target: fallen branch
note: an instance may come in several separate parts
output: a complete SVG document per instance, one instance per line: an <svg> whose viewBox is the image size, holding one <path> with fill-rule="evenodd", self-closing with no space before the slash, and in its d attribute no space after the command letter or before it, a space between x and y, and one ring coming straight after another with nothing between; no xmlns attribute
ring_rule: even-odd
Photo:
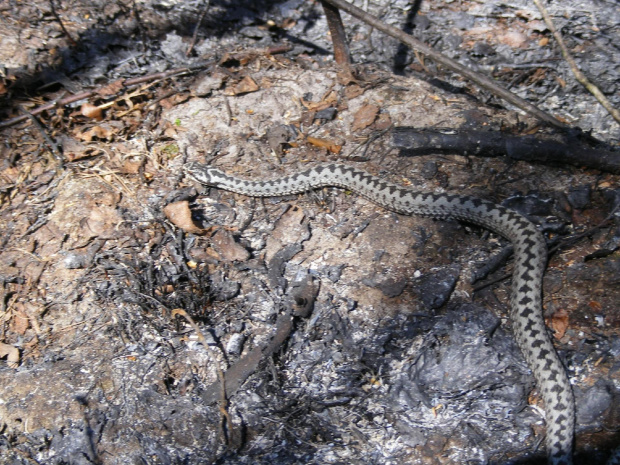
<svg viewBox="0 0 620 465"><path fill-rule="evenodd" d="M116 85L115 83L111 83L94 90L86 91L63 98L38 107L25 114L0 122L0 129L6 127L16 124L30 118L30 115L34 116L46 111L74 103L100 94L101 90ZM175 69L167 71L129 79L121 80L119 85L119 90L127 90L139 84L155 80L162 79L203 69L213 65L215 61L208 61L208 62L195 65L188 67Z"/></svg>
<svg viewBox="0 0 620 465"><path fill-rule="evenodd" d="M321 0L322 5L324 10L334 49L334 58L337 64L349 70L351 62L344 26L338 9L324 0Z"/></svg>
<svg viewBox="0 0 620 465"><path fill-rule="evenodd" d="M255 347L234 364L230 366L223 376L225 381L223 394L221 388L222 384L220 381L205 388L202 398L205 403L210 404L220 400L223 395L227 399L233 396L239 389L250 375L256 372L261 360L272 355L289 336L293 328L293 312L289 309L276 318L275 329L271 338L267 343Z"/></svg>
<svg viewBox="0 0 620 465"><path fill-rule="evenodd" d="M273 355L290 335L293 329L294 317L307 317L311 312L317 295L319 291L319 286L310 275L302 273L291 283L283 307L283 311L277 318L271 338L263 344L255 347L230 367L223 376L225 377L225 394L219 392L221 384L216 383L206 387L202 397L204 402L210 404L215 402L223 395L228 399L236 393L250 375L256 372L261 361ZM274 280L273 275L269 280ZM274 285L279 288L279 283ZM279 269L275 272L280 274Z"/></svg>
<svg viewBox="0 0 620 465"><path fill-rule="evenodd" d="M550 16L542 3L538 0L533 0L541 13L546 24L560 47L563 57L567 62L571 70L578 82L582 84L591 93L592 93L599 102L611 115L620 124L620 111L614 107L597 86L590 82L586 76L581 71L572 57L559 32L555 27Z"/></svg>
<svg viewBox="0 0 620 465"><path fill-rule="evenodd" d="M500 132L465 130L425 130L408 127L394 128L392 135L392 145L404 151L404 155L418 155L445 152L492 157L505 155L513 159L544 163L569 164L574 166L592 168L607 172L620 173L620 152L614 152L592 148L579 141L576 136L562 136L558 139L536 137L532 135L516 136Z"/></svg>
<svg viewBox="0 0 620 465"><path fill-rule="evenodd" d="M498 85L491 79L474 71L436 51L431 47L400 30L383 22L374 16L367 13L363 10L343 0L324 0L368 24L408 45L413 49L425 55L449 69L463 76L492 93L532 115L547 123L560 128L566 128L564 123L530 103Z"/></svg>

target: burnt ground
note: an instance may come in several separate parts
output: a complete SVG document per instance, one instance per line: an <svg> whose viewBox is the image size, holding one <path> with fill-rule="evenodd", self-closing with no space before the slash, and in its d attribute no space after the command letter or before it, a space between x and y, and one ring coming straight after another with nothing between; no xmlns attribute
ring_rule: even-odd
<svg viewBox="0 0 620 465"><path fill-rule="evenodd" d="M407 51L392 40L344 14L355 65L355 80L343 79L333 64L321 5L292 0L286 3L180 2L53 2L66 33L47 2L0 1L1 121L84 90L97 90L92 97L37 114L38 125L29 119L2 127L0 178L1 277L0 458L10 464L55 463L384 464L541 463L545 427L540 398L531 375L511 337L508 315L510 261L473 286L470 277L505 248L505 240L471 225L395 215L343 190L326 189L301 196L259 200L202 187L184 177L182 167L190 161L208 162L238 176L279 177L316 162L343 161L418 190L468 193L503 203L528 215L546 231L553 252L544 281L545 314L572 382L578 406L576 451L580 464L601 464L620 439L620 322L618 176L601 170L445 153L406 157L391 145L391 126L482 129L517 134L551 134L555 132L485 92ZM620 128L572 77L553 40L530 1L505 2L361 3L371 12L497 80L566 123L593 135L605 149L617 150ZM617 3L572 1L547 5L581 67L618 107L620 103L620 13ZM218 404L217 366L228 372L229 405ZM122 87L118 81L187 67L191 69ZM175 309L184 309L196 323L206 344ZM186 54L202 11L204 16L191 54Z"/></svg>

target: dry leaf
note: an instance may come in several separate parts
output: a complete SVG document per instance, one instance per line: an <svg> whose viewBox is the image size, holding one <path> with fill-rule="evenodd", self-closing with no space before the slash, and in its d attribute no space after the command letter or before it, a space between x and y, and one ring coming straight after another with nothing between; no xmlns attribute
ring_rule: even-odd
<svg viewBox="0 0 620 465"><path fill-rule="evenodd" d="M300 101L302 105L311 111L319 111L329 107L336 106L338 102L338 96L336 92L332 90L322 97L319 102L306 101L305 99L301 98Z"/></svg>
<svg viewBox="0 0 620 465"><path fill-rule="evenodd" d="M602 308L603 308L601 303L597 301L590 301L588 304L588 305L592 310L597 311L597 312L602 310Z"/></svg>
<svg viewBox="0 0 620 465"><path fill-rule="evenodd" d="M59 140L62 145L63 153L64 157L69 161L73 161L92 156L98 155L103 152L99 149L86 145L68 136L60 136Z"/></svg>
<svg viewBox="0 0 620 465"><path fill-rule="evenodd" d="M11 320L11 330L16 333L20 335L24 335L30 326L29 319L24 309L22 308L15 312Z"/></svg>
<svg viewBox="0 0 620 465"><path fill-rule="evenodd" d="M81 221L79 230L74 232L79 236L77 242L73 247L77 248L83 243L91 238L98 237L105 239L111 237L114 233L115 227L121 220L116 208L104 205L98 205L96 201L92 198L87 200L89 208L88 216Z"/></svg>
<svg viewBox="0 0 620 465"><path fill-rule="evenodd" d="M338 82L342 85L346 86L350 84L354 84L358 82L357 81L353 75L351 69L347 67L343 67L338 70L337 75Z"/></svg>
<svg viewBox="0 0 620 465"><path fill-rule="evenodd" d="M226 95L237 95L254 92L259 90L259 86L257 84L250 76L246 76L238 83L231 89L226 90Z"/></svg>
<svg viewBox="0 0 620 465"><path fill-rule="evenodd" d="M282 21L281 26L284 29L292 29L297 23L297 21L295 19L291 18L286 18Z"/></svg>
<svg viewBox="0 0 620 465"><path fill-rule="evenodd" d="M21 173L20 168L8 166L0 172L0 178L2 178L4 182L17 184Z"/></svg>
<svg viewBox="0 0 620 465"><path fill-rule="evenodd" d="M367 104L363 106L356 112L352 126L352 133L360 129L363 129L371 125L375 120L379 112L379 106L372 104Z"/></svg>
<svg viewBox="0 0 620 465"><path fill-rule="evenodd" d="M384 113L380 113L378 118L376 119L374 127L375 129L380 131L388 129L392 124L392 121L388 112Z"/></svg>
<svg viewBox="0 0 620 465"><path fill-rule="evenodd" d="M226 52L219 62L219 65L224 67L231 68L245 67L256 55L254 52L248 52L230 53Z"/></svg>
<svg viewBox="0 0 620 465"><path fill-rule="evenodd" d="M560 77L556 76L554 76L554 78L562 88L565 88L566 86L566 81Z"/></svg>
<svg viewBox="0 0 620 465"><path fill-rule="evenodd" d="M80 109L82 115L88 118L94 119L97 121L103 120L103 113L102 109L97 106L90 103L84 103Z"/></svg>
<svg viewBox="0 0 620 465"><path fill-rule="evenodd" d="M113 82L97 91L97 94L103 97L109 97L113 96L117 94L122 90L124 86L123 84L124 80L121 79Z"/></svg>
<svg viewBox="0 0 620 465"><path fill-rule="evenodd" d="M125 159L123 163L122 172L128 174L135 174L139 173L141 167L143 166L145 159L142 157L136 156L138 157L132 157Z"/></svg>
<svg viewBox="0 0 620 465"><path fill-rule="evenodd" d="M560 309L551 316L550 326L555 332L555 338L560 339L564 336L569 324L569 317L568 312L564 309Z"/></svg>
<svg viewBox="0 0 620 465"><path fill-rule="evenodd" d="M186 201L180 201L169 204L164 207L164 212L167 218L176 226L187 232L195 234L203 234L204 230L195 225L191 217L191 211L189 208L189 203Z"/></svg>
<svg viewBox="0 0 620 465"><path fill-rule="evenodd" d="M67 161L73 162L77 160L101 155L106 153L101 149L93 147L87 147L81 151L68 151L62 152Z"/></svg>
<svg viewBox="0 0 620 465"><path fill-rule="evenodd" d="M364 92L364 88L363 88L357 84L352 84L345 87L345 96L346 100L351 100L358 96L363 94Z"/></svg>
<svg viewBox="0 0 620 465"><path fill-rule="evenodd" d="M88 142L92 142L94 138L101 140L108 141L112 140L117 131L116 129L106 124L102 125L95 126L82 133L75 134L81 140Z"/></svg>
<svg viewBox="0 0 620 465"><path fill-rule="evenodd" d="M9 367L14 369L18 367L20 358L19 350L16 347L0 342L0 358L6 356L7 358L7 364Z"/></svg>
<svg viewBox="0 0 620 465"><path fill-rule="evenodd" d="M159 103L165 109L169 109L180 104L186 102L190 97L190 93L178 93L168 98L161 99Z"/></svg>
<svg viewBox="0 0 620 465"><path fill-rule="evenodd" d="M250 254L244 247L237 243L231 233L223 229L218 229L211 239L215 251L219 254L220 258L229 261L245 261L250 258Z"/></svg>
<svg viewBox="0 0 620 465"><path fill-rule="evenodd" d="M305 139L308 143L320 148L324 148L328 150L333 153L338 154L342 150L342 145L338 144L334 141L326 139L317 138L309 136Z"/></svg>
<svg viewBox="0 0 620 465"><path fill-rule="evenodd" d="M497 37L500 43L506 44L512 48L522 48L526 46L528 42L528 37L524 34L520 32L516 31L510 31L504 34L501 34Z"/></svg>

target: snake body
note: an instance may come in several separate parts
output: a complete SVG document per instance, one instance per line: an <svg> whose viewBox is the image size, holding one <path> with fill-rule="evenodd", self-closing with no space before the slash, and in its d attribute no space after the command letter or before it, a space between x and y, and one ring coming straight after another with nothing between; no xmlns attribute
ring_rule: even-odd
<svg viewBox="0 0 620 465"><path fill-rule="evenodd" d="M534 224L518 213L497 204L470 196L417 192L379 178L364 171L340 164L320 165L292 175L271 180L251 181L231 176L213 167L193 163L187 165L185 170L188 175L203 184L249 196L260 197L280 196L305 192L313 189L330 186L346 188L389 210L408 215L418 215L442 219L455 219L473 223L497 232L511 241L515 252L510 314L517 343L534 375L545 405L547 432L546 438L548 462L553 465L572 465L572 450L575 406L571 387L565 371L550 339L543 318L541 297L542 291L542 277L546 264L547 250L545 240Z"/></svg>

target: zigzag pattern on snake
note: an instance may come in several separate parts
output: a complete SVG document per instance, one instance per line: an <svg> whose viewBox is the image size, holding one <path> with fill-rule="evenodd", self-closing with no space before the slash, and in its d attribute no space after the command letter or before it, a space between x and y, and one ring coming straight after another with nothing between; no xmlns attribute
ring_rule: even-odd
<svg viewBox="0 0 620 465"><path fill-rule="evenodd" d="M545 240L534 224L519 214L502 206L470 196L416 192L374 176L364 171L338 164L321 165L286 177L262 181L250 181L230 176L215 168L191 162L185 168L186 173L200 183L249 196L260 197L278 196L305 192L316 188L332 186L346 188L389 210L402 214L427 216L439 219L456 219L480 225L502 235L512 242L515 252L510 315L513 325L515 338L536 380L545 404L547 431L546 437L548 462L553 465L571 465L575 407L571 386L547 332L542 313L542 277L546 263L547 250Z"/></svg>

